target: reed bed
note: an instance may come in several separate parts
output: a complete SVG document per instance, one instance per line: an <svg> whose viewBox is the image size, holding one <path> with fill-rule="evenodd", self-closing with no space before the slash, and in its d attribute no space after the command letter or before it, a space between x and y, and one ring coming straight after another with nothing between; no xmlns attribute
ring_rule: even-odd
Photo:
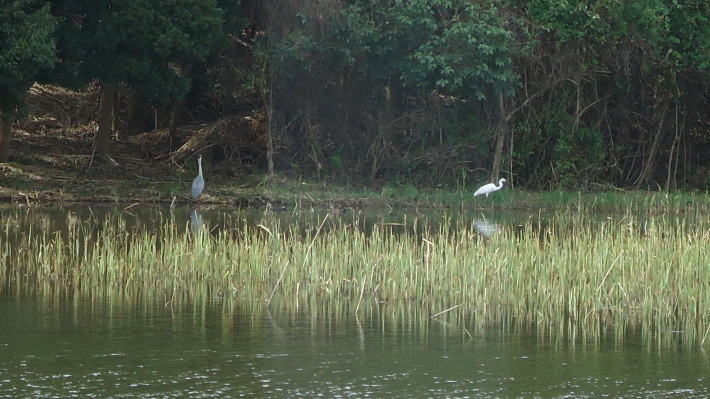
<svg viewBox="0 0 710 399"><path fill-rule="evenodd" d="M399 223L380 223L365 227L354 217L330 214L313 223L282 223L281 219L265 217L258 225L237 224L212 231L205 228L196 233L179 227L166 218L156 230L130 230L120 216L100 223L76 223L65 233L37 229L18 232L12 217L6 218L1 246L0 287L5 290L28 291L79 298L174 304L216 300L225 300L310 310L314 314L325 314L336 307L342 314L363 317L386 312L403 321L434 315L436 319L473 329L492 324L533 327L545 334L591 340L610 333L621 338L629 329L639 329L655 342L678 340L705 345L710 344L710 223L704 218L637 217L630 213L596 220L586 213L562 212L543 222L534 217L519 226L501 226L489 240L477 232L472 222L459 218L430 221L406 217Z"/></svg>

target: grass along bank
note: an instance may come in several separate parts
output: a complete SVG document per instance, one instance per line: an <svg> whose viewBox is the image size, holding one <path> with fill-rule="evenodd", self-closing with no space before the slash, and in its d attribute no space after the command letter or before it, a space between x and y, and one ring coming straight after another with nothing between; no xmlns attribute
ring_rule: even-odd
<svg viewBox="0 0 710 399"><path fill-rule="evenodd" d="M463 184L449 188L430 188L380 181L369 184L335 184L323 181L278 175L270 177L257 173L235 175L231 169L205 164L205 187L200 203L216 205L264 206L268 204L289 207L386 208L505 209L573 209L582 211L674 213L710 212L710 195L703 193L610 190L599 192L555 191L531 192L525 191L507 183L503 189L487 197L473 197L475 190L487 181ZM35 151L28 150L23 162L0 165L0 179L5 181L0 187L0 201L26 205L44 204L111 203L129 205L139 203L172 204L186 204L191 183L197 173L195 159L188 159L181 165L146 162L128 150L139 150L124 142L126 154L119 158L122 169L100 164L91 164L89 156L79 158L58 154L52 155L53 162L45 162L45 147L59 151L64 147L53 144L43 145Z"/></svg>
<svg viewBox="0 0 710 399"><path fill-rule="evenodd" d="M457 189L419 189L409 184L403 185L384 184L375 187L361 186L347 186L310 182L302 180L272 179L259 187L255 194L267 202L272 201L294 207L307 208L319 206L401 208L412 209L423 208L460 209L493 209L533 210L537 209L594 212L622 212L689 214L700 212L710 212L710 194L697 192L682 192L632 191L618 190L598 192L563 191L562 190L533 192L517 189L506 185L503 189L492 194L488 197L473 197L478 185L461 186ZM229 197L229 189L219 191Z"/></svg>
<svg viewBox="0 0 710 399"><path fill-rule="evenodd" d="M383 223L366 228L355 217L333 212L316 223L281 224L278 218L266 216L256 227L239 223L211 233L206 228L196 234L181 229L167 219L154 231L128 229L119 215L105 223L77 223L65 234L44 229L17 232L15 216L6 217L2 231L0 285L3 289L90 299L115 299L123 301L157 301L174 304L216 300L254 301L323 310L320 304L336 301L350 313L363 316L388 309L411 309L431 315L453 308L437 318L475 327L490 324L520 323L552 332L573 329L584 338L593 338L612 330L621 335L627 328L639 328L652 336L667 336L682 331L682 339L704 345L710 344L710 261L710 224L706 217L676 219L665 216L638 219L632 212L594 221L586 212L559 212L545 226L531 219L522 226L504 226L489 241L480 236L470 224L442 219L435 226L416 218L403 218L408 233L393 233L394 225Z"/></svg>

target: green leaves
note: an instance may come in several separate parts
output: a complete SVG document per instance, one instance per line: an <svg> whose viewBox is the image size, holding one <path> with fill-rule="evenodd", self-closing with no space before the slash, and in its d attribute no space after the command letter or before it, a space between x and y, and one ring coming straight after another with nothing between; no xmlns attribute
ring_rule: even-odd
<svg viewBox="0 0 710 399"><path fill-rule="evenodd" d="M182 98L190 88L190 80L187 71L192 64L202 62L224 38L222 29L223 15L216 0L148 0L126 1L88 0L67 0L57 7L61 12L72 16L72 20L66 23L78 25L79 30L74 32L79 44L73 56L78 58L78 73L83 81L94 79L115 83L128 83L146 98L158 103L164 103Z"/></svg>
<svg viewBox="0 0 710 399"><path fill-rule="evenodd" d="M437 90L444 94L483 99L490 92L504 91L510 95L517 77L513 72L511 65L511 54L515 51L514 38L497 8L485 4L454 0L425 0L403 1L394 0L381 2L358 1L345 10L344 20L356 41L350 42L363 54L367 69L373 76L385 81L395 77L401 85L422 92Z"/></svg>
<svg viewBox="0 0 710 399"><path fill-rule="evenodd" d="M55 46L54 31L57 25L56 19L51 16L48 3L32 0L7 0L0 8L0 112L14 112L21 103L21 96L39 76L41 72L51 68L56 60L55 56L56 50Z"/></svg>
<svg viewBox="0 0 710 399"><path fill-rule="evenodd" d="M579 42L601 53L601 46L608 46L613 49L631 41L636 45L653 50L657 59L671 59L679 65L706 68L710 54L710 3L704 0L682 1L668 0L628 1L600 0L588 2L576 2L565 0L536 0L529 3L529 16L542 32L550 32L558 46L571 42ZM672 58L666 58L667 52Z"/></svg>

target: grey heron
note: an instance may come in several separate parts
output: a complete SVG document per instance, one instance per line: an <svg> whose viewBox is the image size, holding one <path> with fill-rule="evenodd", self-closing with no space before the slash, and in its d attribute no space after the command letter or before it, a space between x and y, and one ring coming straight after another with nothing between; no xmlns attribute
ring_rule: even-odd
<svg viewBox="0 0 710 399"><path fill-rule="evenodd" d="M202 166L201 162L202 158L202 155L198 155L198 165L199 171L197 177L193 180L190 198L191 201L196 201L200 195L204 188L204 180L202 170Z"/></svg>

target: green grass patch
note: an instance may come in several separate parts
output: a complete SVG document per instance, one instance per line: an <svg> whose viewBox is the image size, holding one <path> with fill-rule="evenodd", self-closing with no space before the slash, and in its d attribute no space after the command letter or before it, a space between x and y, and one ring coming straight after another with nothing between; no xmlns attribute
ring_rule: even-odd
<svg viewBox="0 0 710 399"><path fill-rule="evenodd" d="M156 230L130 229L118 214L100 223L93 221L71 223L66 231L35 227L20 229L21 211L7 216L2 227L0 286L5 290L34 292L42 295L110 299L135 302L158 301L168 305L214 300L246 301L323 310L335 302L342 313L363 316L396 308L399 315L409 312L432 315L451 308L455 309L436 317L473 327L514 322L544 331L575 331L573 337L593 339L614 330L618 335L630 328L639 328L655 339L673 339L673 332L682 331L682 339L690 343L709 344L710 314L710 223L705 216L679 218L625 213L601 218L577 210L561 212L544 222L530 218L521 225L501 226L490 240L479 235L472 223L461 218L426 221L413 215L365 226L355 214L331 213L318 218L286 223L274 213L266 213L259 223L248 225L237 214L233 223L211 231L208 227L196 233L179 227L167 217Z"/></svg>
<svg viewBox="0 0 710 399"><path fill-rule="evenodd" d="M304 206L357 203L378 207L418 207L460 209L528 209L571 210L591 212L617 212L667 213L710 212L710 196L706 193L669 193L646 191L622 191L590 192L560 191L530 192L518 190L507 185L501 190L486 196L473 197L477 186L465 187L455 190L417 188L409 184L402 185L388 184L381 186L346 186L332 185L301 180L297 181L275 178L262 186L259 194L285 202Z"/></svg>

